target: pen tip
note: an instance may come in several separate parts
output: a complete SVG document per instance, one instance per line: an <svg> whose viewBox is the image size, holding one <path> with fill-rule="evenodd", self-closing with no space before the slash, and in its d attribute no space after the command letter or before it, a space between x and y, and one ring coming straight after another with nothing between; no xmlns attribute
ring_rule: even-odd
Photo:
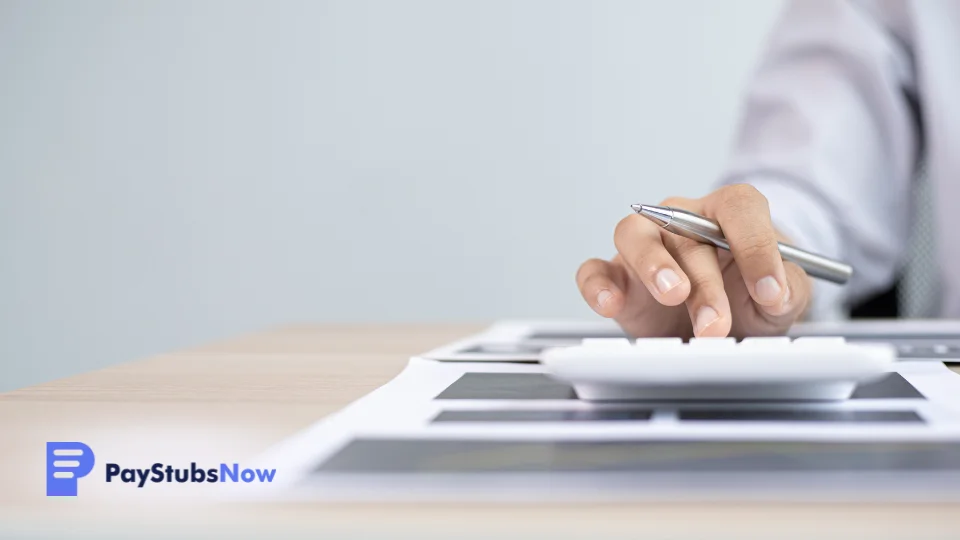
<svg viewBox="0 0 960 540"><path fill-rule="evenodd" d="M671 208L651 205L634 204L630 206L636 213L647 218L664 227L668 226L673 221L673 212Z"/></svg>

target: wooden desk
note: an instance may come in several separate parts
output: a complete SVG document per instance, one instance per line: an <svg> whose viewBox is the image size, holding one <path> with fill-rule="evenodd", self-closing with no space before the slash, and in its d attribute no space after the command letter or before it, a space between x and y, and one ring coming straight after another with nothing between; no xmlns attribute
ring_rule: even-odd
<svg viewBox="0 0 960 540"><path fill-rule="evenodd" d="M89 478L79 481L80 497L67 499L45 498L45 441L77 439L93 447L99 464L110 461L133 467L150 467L141 457L172 464L250 460L265 449L389 380L403 368L409 356L479 330L481 326L402 325L380 326L317 325L284 328L114 367L0 395L0 538L11 534L56 535L65 531L85 532L98 538L177 534L230 534L250 538L354 533L426 538L552 535L556 537L706 537L960 538L960 504L612 504L577 505L349 504L209 503L198 486L155 484L140 488Z"/></svg>

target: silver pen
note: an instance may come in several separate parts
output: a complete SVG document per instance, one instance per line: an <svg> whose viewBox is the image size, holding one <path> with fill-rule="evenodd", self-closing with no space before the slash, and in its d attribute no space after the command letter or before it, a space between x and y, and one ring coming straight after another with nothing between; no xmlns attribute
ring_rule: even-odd
<svg viewBox="0 0 960 540"><path fill-rule="evenodd" d="M660 225L667 231L727 250L731 249L718 223L710 219L688 211L677 208L635 204L630 207L637 213ZM783 260L793 262L805 270L808 275L840 284L847 283L853 272L853 268L848 264L806 251L778 241L779 251Z"/></svg>

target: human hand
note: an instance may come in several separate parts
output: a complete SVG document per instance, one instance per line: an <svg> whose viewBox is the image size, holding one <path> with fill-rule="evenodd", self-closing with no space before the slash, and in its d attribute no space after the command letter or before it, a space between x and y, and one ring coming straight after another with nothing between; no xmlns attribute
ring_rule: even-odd
<svg viewBox="0 0 960 540"><path fill-rule="evenodd" d="M684 209L717 220L731 248L729 252L666 231L651 221L636 214L629 215L617 225L614 238L618 254L611 260L592 259L583 263L577 273L577 283L585 300L598 314L615 320L629 334L636 337L662 336L703 337L782 335L802 316L809 302L812 288L810 278L798 265L782 260L776 243L784 238L773 227L766 198L750 185L741 184L723 187L700 199L668 198L661 205Z"/></svg>

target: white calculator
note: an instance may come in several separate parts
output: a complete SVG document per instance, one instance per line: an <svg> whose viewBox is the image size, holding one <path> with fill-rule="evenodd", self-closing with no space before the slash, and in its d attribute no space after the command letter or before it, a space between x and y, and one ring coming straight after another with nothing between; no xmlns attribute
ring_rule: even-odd
<svg viewBox="0 0 960 540"><path fill-rule="evenodd" d="M891 370L896 358L896 350L889 345L873 343L848 343L841 337L757 337L737 341L733 338L693 338L687 343L678 338L604 339L585 339L580 345L547 349L541 353L540 361L550 375L572 384L580 399L592 401L645 400L841 400L849 398L857 385L882 378Z"/></svg>

